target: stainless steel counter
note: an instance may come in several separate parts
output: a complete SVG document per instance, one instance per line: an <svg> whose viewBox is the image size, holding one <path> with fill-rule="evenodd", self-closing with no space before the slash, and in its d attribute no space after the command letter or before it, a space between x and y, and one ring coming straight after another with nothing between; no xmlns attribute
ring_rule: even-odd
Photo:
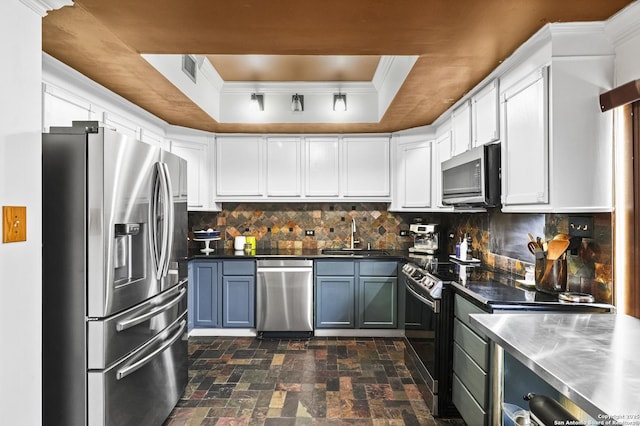
<svg viewBox="0 0 640 426"><path fill-rule="evenodd" d="M640 425L640 320L626 315L606 314L538 314L471 314L471 323L478 326L494 341L596 420L604 424L613 415L621 425Z"/></svg>

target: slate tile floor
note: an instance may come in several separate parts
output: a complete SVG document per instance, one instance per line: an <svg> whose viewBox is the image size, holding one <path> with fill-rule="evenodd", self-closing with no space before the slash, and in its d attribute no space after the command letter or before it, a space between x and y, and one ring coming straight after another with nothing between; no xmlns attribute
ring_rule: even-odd
<svg viewBox="0 0 640 426"><path fill-rule="evenodd" d="M413 425L463 425L461 420L437 420L433 418L420 393L423 383L412 375L413 364L406 356L404 340L389 338L316 338L309 340L262 340L249 337L192 337L189 341L190 365L189 371L190 381L183 397L165 422L165 426L200 425Z"/></svg>

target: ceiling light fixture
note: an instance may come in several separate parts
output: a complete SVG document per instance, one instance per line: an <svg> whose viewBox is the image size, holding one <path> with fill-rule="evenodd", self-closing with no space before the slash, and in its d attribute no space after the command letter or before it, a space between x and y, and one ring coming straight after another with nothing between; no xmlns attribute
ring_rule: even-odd
<svg viewBox="0 0 640 426"><path fill-rule="evenodd" d="M336 111L341 111L343 112L347 110L347 107L346 94L337 93L339 94L334 94L333 101L333 110Z"/></svg>
<svg viewBox="0 0 640 426"><path fill-rule="evenodd" d="M296 93L296 94L292 96L291 109L294 112L300 112L304 111L304 96Z"/></svg>
<svg viewBox="0 0 640 426"><path fill-rule="evenodd" d="M251 96L250 100L251 108L253 111L264 111L264 96L265 95L261 94L252 93Z"/></svg>

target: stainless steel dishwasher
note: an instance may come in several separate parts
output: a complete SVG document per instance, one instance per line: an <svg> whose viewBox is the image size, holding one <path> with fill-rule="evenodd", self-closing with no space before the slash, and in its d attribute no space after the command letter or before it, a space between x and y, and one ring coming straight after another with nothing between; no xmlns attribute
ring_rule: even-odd
<svg viewBox="0 0 640 426"><path fill-rule="evenodd" d="M276 335L280 334L290 336L294 335L309 336L313 335L313 261L297 259L266 259L257 261L257 286L256 321L258 336Z"/></svg>

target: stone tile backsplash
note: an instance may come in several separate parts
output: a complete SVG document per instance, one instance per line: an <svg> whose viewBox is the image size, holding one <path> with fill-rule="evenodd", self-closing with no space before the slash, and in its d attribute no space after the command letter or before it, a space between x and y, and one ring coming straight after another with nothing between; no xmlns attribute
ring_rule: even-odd
<svg viewBox="0 0 640 426"><path fill-rule="evenodd" d="M402 217L388 211L385 203L251 203L225 203L223 211L217 214L190 212L190 226L191 230L213 228L224 232L224 248L231 249L234 237L239 235L256 236L258 248L274 248L317 249L350 247L350 242L352 218L356 221L356 239L360 241L358 247L369 247L379 249L406 249L413 243L411 237L399 237L399 230L408 228ZM304 231L313 231L313 236L306 236Z"/></svg>
<svg viewBox="0 0 640 426"><path fill-rule="evenodd" d="M386 203L225 203L219 213L189 212L189 225L191 230L213 228L221 231L222 238L216 248L232 249L234 236L240 235L255 236L260 249L317 249L350 247L351 220L355 219L357 229L356 237L360 242L358 247L394 250L404 250L413 245L412 236L400 236L400 230L409 230L409 225L419 218L425 223L436 223L440 225L440 252L455 253L455 243L466 233L471 234L473 255L493 267L523 276L525 267L533 264L535 258L525 249L528 239L526 233L530 232L549 240L559 233L568 233L568 214L507 214L493 208L484 213L402 213L388 212ZM608 213L591 214L594 219L594 235L592 239L582 239L573 254L567 254L568 278L569 289L593 294L598 302L611 303L613 292L613 274L612 215ZM313 231L313 236L305 235L305 231Z"/></svg>

